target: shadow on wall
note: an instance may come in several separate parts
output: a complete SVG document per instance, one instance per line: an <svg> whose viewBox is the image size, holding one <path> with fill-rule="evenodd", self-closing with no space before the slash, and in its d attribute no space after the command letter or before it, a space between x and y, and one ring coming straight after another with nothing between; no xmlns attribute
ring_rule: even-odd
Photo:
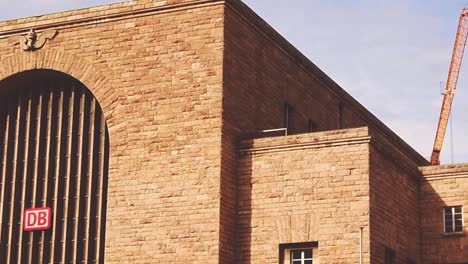
<svg viewBox="0 0 468 264"><path fill-rule="evenodd" d="M241 264L251 264L251 258L252 220L252 189L253 185L252 178L253 169L252 166L253 164L251 155L246 155L241 152L239 155L239 162L237 176L238 174L238 194L237 217L237 241L238 245L236 247L237 251L237 258L236 263ZM245 140L243 143L242 148L249 149L253 147L254 140Z"/></svg>
<svg viewBox="0 0 468 264"><path fill-rule="evenodd" d="M462 186L467 186L468 178L434 178L428 177L421 182L420 189L420 213L422 263L468 263L468 242L466 226L466 214L463 218L463 209L466 210L467 202L467 189Z"/></svg>

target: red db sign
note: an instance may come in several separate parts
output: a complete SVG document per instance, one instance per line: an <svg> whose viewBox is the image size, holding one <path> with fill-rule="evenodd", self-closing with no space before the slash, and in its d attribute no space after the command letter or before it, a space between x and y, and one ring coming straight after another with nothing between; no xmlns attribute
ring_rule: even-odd
<svg viewBox="0 0 468 264"><path fill-rule="evenodd" d="M24 211L24 215L23 226L24 231L28 231L45 230L50 228L51 222L51 209L47 207L42 207L44 208L35 208L27 209Z"/></svg>

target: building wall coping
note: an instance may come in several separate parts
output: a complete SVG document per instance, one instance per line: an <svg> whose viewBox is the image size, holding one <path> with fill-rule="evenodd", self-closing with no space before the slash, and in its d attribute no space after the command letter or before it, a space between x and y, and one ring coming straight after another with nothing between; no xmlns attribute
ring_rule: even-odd
<svg viewBox="0 0 468 264"><path fill-rule="evenodd" d="M164 13L172 12L206 6L222 4L225 0L134 0L125 2L67 11L37 16L16 19L0 22L0 39L23 33L28 31L32 28L38 31L50 28L58 29L71 28L79 26L97 24L132 18Z"/></svg>
<svg viewBox="0 0 468 264"><path fill-rule="evenodd" d="M423 159L414 159L411 152L408 151L396 142L390 140L378 130L368 127L354 128L292 135L250 139L242 140L239 145L239 154L241 157L261 155L265 154L298 150L356 145L363 144L368 144L372 149L380 152L390 161L399 167L411 174L414 181L419 182L421 178L421 173L417 168L422 165L429 163Z"/></svg>
<svg viewBox="0 0 468 264"><path fill-rule="evenodd" d="M423 179L427 181L441 180L459 178L468 178L468 163L463 163L461 164L455 164L441 165L429 166L419 167L420 172L421 171Z"/></svg>
<svg viewBox="0 0 468 264"><path fill-rule="evenodd" d="M370 142L370 136L367 127L360 128L336 130L312 133L299 134L287 136L272 137L251 139L243 140L240 144L239 152L241 156L255 155L259 154L276 152L280 152L303 149L319 148L368 143Z"/></svg>

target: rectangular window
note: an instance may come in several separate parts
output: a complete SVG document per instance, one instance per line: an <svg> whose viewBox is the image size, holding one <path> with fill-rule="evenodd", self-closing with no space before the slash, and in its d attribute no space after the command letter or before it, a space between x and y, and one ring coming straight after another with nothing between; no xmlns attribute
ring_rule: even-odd
<svg viewBox="0 0 468 264"><path fill-rule="evenodd" d="M339 128L342 129L344 128L344 121L343 117L344 111L344 105L343 103L339 103L338 106L338 115L339 121L338 119L339 124Z"/></svg>
<svg viewBox="0 0 468 264"><path fill-rule="evenodd" d="M312 248L308 248L304 249L290 250L290 263L293 264L312 264L313 262L313 249Z"/></svg>
<svg viewBox="0 0 468 264"><path fill-rule="evenodd" d="M317 127L315 123L312 119L309 119L308 128L308 132L315 132L317 131Z"/></svg>
<svg viewBox="0 0 468 264"><path fill-rule="evenodd" d="M386 247L385 250L385 259L384 263L387 264L392 264L396 263L395 260L395 251L391 249Z"/></svg>
<svg viewBox="0 0 468 264"><path fill-rule="evenodd" d="M344 107L343 103L339 103L338 107L339 109L339 129L343 129L344 127L343 117Z"/></svg>
<svg viewBox="0 0 468 264"><path fill-rule="evenodd" d="M444 208L443 218L444 220L444 232L447 233L454 233L463 232L463 213L462 206L450 206L452 207L448 207Z"/></svg>
<svg viewBox="0 0 468 264"><path fill-rule="evenodd" d="M279 255L280 259L280 264L310 264L317 263L318 257L318 242L304 242L302 243L281 244L279 247L280 249Z"/></svg>

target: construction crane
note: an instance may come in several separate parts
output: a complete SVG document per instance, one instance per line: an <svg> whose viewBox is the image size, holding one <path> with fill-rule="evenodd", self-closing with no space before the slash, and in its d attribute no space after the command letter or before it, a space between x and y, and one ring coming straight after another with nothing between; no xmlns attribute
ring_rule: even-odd
<svg viewBox="0 0 468 264"><path fill-rule="evenodd" d="M444 93L443 102L436 134L433 150L431 157L431 165L440 165L440 154L442 147L450 114L458 80L460 68L462 63L468 32L468 9L464 8L461 13L451 61L447 80Z"/></svg>

